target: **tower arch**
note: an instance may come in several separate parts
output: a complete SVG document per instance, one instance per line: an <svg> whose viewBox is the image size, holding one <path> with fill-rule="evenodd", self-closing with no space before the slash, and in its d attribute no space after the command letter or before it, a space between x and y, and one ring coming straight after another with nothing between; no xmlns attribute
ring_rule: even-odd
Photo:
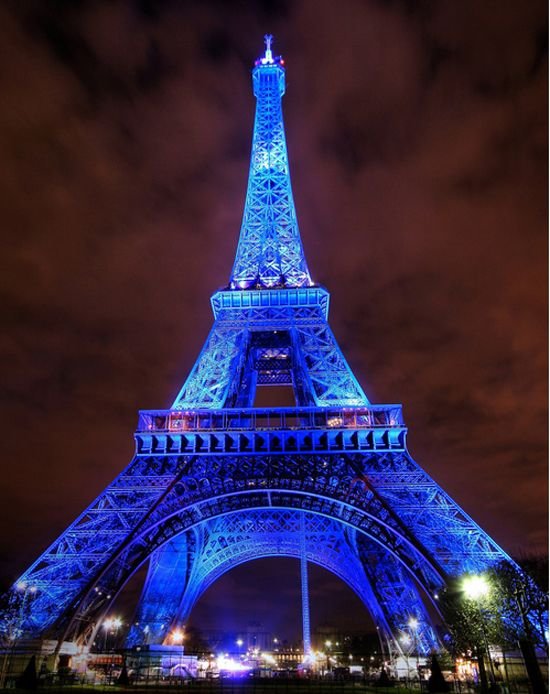
<svg viewBox="0 0 550 694"><path fill-rule="evenodd" d="M366 584L362 590L356 578L342 576L365 599L368 594L368 608L390 640L392 631L403 629L412 610L416 614L424 613L417 586L421 586L427 596L433 597L444 585L445 575L417 545L415 540L394 515L382 512L382 505L366 488L357 486L351 473L339 472L339 484L334 484L335 474L328 475L326 479L304 473L305 461L288 457L286 471L283 475L279 459L277 466L277 484L274 483L274 473L265 457L258 461L258 470L240 460L240 477L232 458L222 458L211 468L218 470L204 494L194 482L192 465L176 481L135 533L111 558L73 605L65 604L60 612L68 621L54 620L50 626L59 638L62 629L63 637L78 638L79 626L99 621L107 606L97 601L97 594L116 596L136 570L152 555L153 574L160 567L162 591L150 583L142 600L141 613L150 612L160 592L165 606L169 605L170 618L163 613L159 623L171 622L188 610L210 574L201 563L205 534L230 522L233 517L265 519L274 513L306 514L307 519L324 518L342 528L340 547L344 546L344 527L348 557L356 555L355 566L362 566L361 580ZM186 559L174 556L171 563L162 547L194 529L195 533L179 551ZM433 627L425 614L426 650L434 649ZM251 547L260 546L261 535L258 531L249 542ZM149 624L149 633L162 640L154 624ZM280 543L285 536L286 528L282 525L279 532ZM175 587L176 583L187 590L186 597ZM202 475L202 460L197 466L197 475ZM140 616L139 623L146 623L146 617ZM312 534L308 521L305 532ZM354 490L355 498L350 499L350 490ZM165 574L173 578L168 585ZM156 606L152 613L160 614ZM182 608L182 599L188 607Z"/></svg>
<svg viewBox="0 0 550 694"><path fill-rule="evenodd" d="M381 609L368 563L374 552L383 556L386 552L372 537L334 518L297 509L271 507L253 510L246 514L235 512L206 521L196 529L201 537L201 548L188 583L182 590L174 626L185 624L200 596L223 575L237 566L262 557L289 557L300 559L304 548L307 561L325 568L345 583L363 603L376 625L380 636L388 644L392 639L392 631L397 628L387 610ZM425 603L433 600L432 595L424 591L426 587L417 584L410 570L396 557L385 556L384 565L394 562L396 570L403 574L401 590L407 590L406 609L413 610L422 626L418 635L420 648L427 654L439 645ZM158 620L159 604L142 603L142 610L138 616L139 628L146 624L149 635L163 622ZM155 581L156 567L163 564L160 557L151 562L149 581ZM140 643L139 632L129 635L129 643ZM407 615L402 615L401 629L406 627ZM392 647L398 651L401 647L397 641Z"/></svg>

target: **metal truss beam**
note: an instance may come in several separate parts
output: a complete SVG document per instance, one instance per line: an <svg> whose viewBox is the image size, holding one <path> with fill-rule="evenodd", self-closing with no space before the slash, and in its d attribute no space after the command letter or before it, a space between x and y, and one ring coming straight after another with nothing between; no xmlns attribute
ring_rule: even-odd
<svg viewBox="0 0 550 694"><path fill-rule="evenodd" d="M424 592L432 596L440 589L447 577L473 564L479 569L488 567L505 556L492 541L447 498L442 511L435 483L406 455L382 453L368 458L351 454L240 456L137 456L129 467L21 579L39 588L34 608L26 627L43 633L50 626L54 631L95 618L102 607L96 594L115 596L138 567L154 552L183 532L198 526L208 519L221 519L238 511L244 515L263 509L294 509L327 517L370 538L416 577ZM422 496L418 505L433 522L414 526L404 522L399 505L393 508L385 498L386 487L376 487L376 475L382 472L387 485L390 472L402 470L415 473L422 489L429 487L434 493ZM463 540L463 533L477 535L477 542ZM409 507L415 497L413 488L407 499Z"/></svg>

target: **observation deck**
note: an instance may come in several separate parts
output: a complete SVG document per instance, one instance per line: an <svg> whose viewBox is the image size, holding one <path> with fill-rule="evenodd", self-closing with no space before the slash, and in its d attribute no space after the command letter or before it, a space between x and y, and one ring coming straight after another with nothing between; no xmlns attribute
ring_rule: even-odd
<svg viewBox="0 0 550 694"><path fill-rule="evenodd" d="M221 454L286 453L376 451L405 451L406 429L403 421L401 405L378 405L369 407L321 408L265 408L174 410L141 410L135 435L137 455L164 454Z"/></svg>
<svg viewBox="0 0 550 694"><path fill-rule="evenodd" d="M283 310L292 311L299 316L298 312L302 311L302 317L304 309L319 309L321 317L328 318L330 296L328 291L319 285L307 287L293 288L259 289L248 289L240 291L236 289L218 290L211 298L211 304L215 318L231 315L234 320L239 318L238 312L243 312L243 319L249 319L246 311L257 310L267 311L272 310Z"/></svg>

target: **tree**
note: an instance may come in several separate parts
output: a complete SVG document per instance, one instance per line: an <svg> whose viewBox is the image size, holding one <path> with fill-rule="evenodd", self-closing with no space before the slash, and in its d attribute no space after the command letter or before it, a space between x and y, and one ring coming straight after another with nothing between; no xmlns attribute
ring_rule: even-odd
<svg viewBox="0 0 550 694"><path fill-rule="evenodd" d="M431 674L428 680L428 692L431 694L439 693L444 694L450 691L449 685L445 680L437 657L434 653L431 658L430 667Z"/></svg>
<svg viewBox="0 0 550 694"><path fill-rule="evenodd" d="M548 621L548 595L541 589L530 575L513 564L502 562L493 569L494 582L498 592L500 612L506 641L518 643L522 653L528 675L534 694L545 694L546 689L536 654L536 647L543 648L548 655L548 644L546 636L546 625Z"/></svg>
<svg viewBox="0 0 550 694"><path fill-rule="evenodd" d="M489 657L488 647L489 643L502 643L502 622L499 616L497 597L487 576L477 578L481 581L477 595L473 592L469 594L466 585L467 581L476 577L466 576L452 582L441 595L440 602L445 619L449 629L447 646L455 658L467 654L475 657L477 661L482 691L488 691L488 680L485 665L485 656ZM489 661L492 675L492 665ZM480 590L483 583L484 590Z"/></svg>
<svg viewBox="0 0 550 694"><path fill-rule="evenodd" d="M37 688L38 682L36 667L36 656L32 655L25 669L16 682L16 687L27 690L33 690Z"/></svg>
<svg viewBox="0 0 550 694"><path fill-rule="evenodd" d="M533 575L543 576L539 565L532 562L526 571L509 562L502 562L497 565L491 571L499 605L499 609L503 623L505 639L507 643L513 644L525 639L531 641L535 647L543 648L548 654L548 644L546 634L546 626L548 622L548 595L538 584Z"/></svg>
<svg viewBox="0 0 550 694"><path fill-rule="evenodd" d="M22 635L22 614L24 606L24 594L19 591L14 590L0 595L0 643L4 649L10 646Z"/></svg>
<svg viewBox="0 0 550 694"><path fill-rule="evenodd" d="M488 644L497 644L504 648L515 648L520 645L534 693L545 691L535 655L534 646L547 647L545 628L548 612L548 597L539 587L530 575L513 563L501 562L481 576L463 577L454 581L442 595L441 606L449 628L450 651L455 655L470 653L477 658L482 687L485 691L488 686L484 655L488 653ZM465 586L468 580L479 590L469 593ZM489 659L489 665L493 676L493 664Z"/></svg>

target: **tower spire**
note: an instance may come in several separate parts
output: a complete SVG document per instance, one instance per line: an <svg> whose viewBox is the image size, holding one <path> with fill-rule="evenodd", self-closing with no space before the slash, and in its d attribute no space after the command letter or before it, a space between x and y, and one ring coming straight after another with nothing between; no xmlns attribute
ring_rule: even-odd
<svg viewBox="0 0 550 694"><path fill-rule="evenodd" d="M266 48L265 53L265 57L261 60L266 61L263 63L273 63L272 53L271 48L273 37L271 34L265 34L264 39Z"/></svg>
<svg viewBox="0 0 550 694"><path fill-rule="evenodd" d="M237 289L312 286L312 282L303 251L292 193L281 102L285 89L284 59L272 53L273 35L265 34L265 54L256 61L252 74L254 94L257 100L247 194L236 257L230 280L230 289Z"/></svg>

